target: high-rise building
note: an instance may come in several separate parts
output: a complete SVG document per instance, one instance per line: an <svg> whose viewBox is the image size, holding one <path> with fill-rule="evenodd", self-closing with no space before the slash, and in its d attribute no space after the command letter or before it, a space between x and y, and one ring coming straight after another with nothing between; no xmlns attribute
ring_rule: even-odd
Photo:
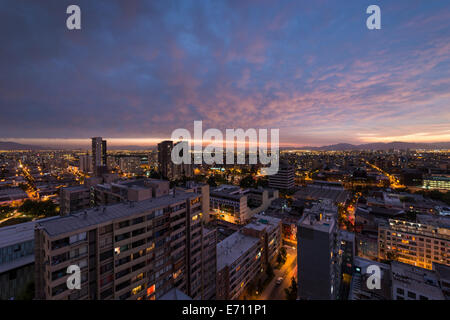
<svg viewBox="0 0 450 320"><path fill-rule="evenodd" d="M279 169L277 173L273 175L269 175L269 187L272 188L284 190L289 190L295 187L295 171L294 167L290 165L287 161L280 161L279 165Z"/></svg>
<svg viewBox="0 0 450 320"><path fill-rule="evenodd" d="M171 158L171 154L173 147L173 141L166 140L158 144L158 166L159 172L162 178L169 179L172 177L173 173L173 168Z"/></svg>
<svg viewBox="0 0 450 320"><path fill-rule="evenodd" d="M215 285L210 273L211 265L215 260L215 250L210 250L215 244L215 230L204 231L202 223L201 195L193 192L178 192L168 195L136 202L121 203L105 207L92 209L47 221L37 223L35 233L35 271L36 299L158 299L173 288L177 288L194 299L205 299L211 297L211 290L205 290ZM78 265L81 270L81 290L69 290L66 283L68 277L66 270L69 265Z"/></svg>
<svg viewBox="0 0 450 320"><path fill-rule="evenodd" d="M93 138L92 139L92 154L93 170L96 176L100 176L104 173L106 173L107 163L107 145L106 140L103 140L102 137L95 137Z"/></svg>
<svg viewBox="0 0 450 320"><path fill-rule="evenodd" d="M306 211L297 226L297 235L298 243L297 247L298 271L298 280L299 286L298 295L300 299L315 300L333 300L338 298L341 280L341 268L342 258L340 252L340 244L336 219L337 215L337 208L329 203L321 203Z"/></svg>
<svg viewBox="0 0 450 320"><path fill-rule="evenodd" d="M172 151L174 147L183 142L178 142L174 144L173 141L167 140L158 144L158 162L159 172L162 178L170 180L174 180L179 179L183 177L193 177L193 167L192 163L174 164L172 160ZM180 151L180 157L182 157L183 150Z"/></svg>
<svg viewBox="0 0 450 320"><path fill-rule="evenodd" d="M87 154L85 155L80 155L79 166L79 170L85 173L92 172L93 172L93 163L92 156L91 156Z"/></svg>

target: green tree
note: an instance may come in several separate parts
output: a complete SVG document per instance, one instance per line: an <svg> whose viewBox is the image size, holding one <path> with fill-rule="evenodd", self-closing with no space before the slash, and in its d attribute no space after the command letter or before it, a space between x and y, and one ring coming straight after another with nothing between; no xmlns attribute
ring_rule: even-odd
<svg viewBox="0 0 450 320"><path fill-rule="evenodd" d="M291 281L291 285L289 288L285 288L285 293L287 301L288 300L296 300L297 298L297 292L298 288L297 287L297 283L294 277L292 277Z"/></svg>
<svg viewBox="0 0 450 320"><path fill-rule="evenodd" d="M17 300L33 300L34 298L35 290L35 286L34 281L29 281L31 282L28 282L24 290L17 296Z"/></svg>
<svg viewBox="0 0 450 320"><path fill-rule="evenodd" d="M274 272L272 267L271 264L268 264L267 268L266 269L266 274L269 279L273 278L274 276Z"/></svg>
<svg viewBox="0 0 450 320"><path fill-rule="evenodd" d="M210 186L211 187L217 187L217 184L214 176L211 175L208 179L207 182Z"/></svg>

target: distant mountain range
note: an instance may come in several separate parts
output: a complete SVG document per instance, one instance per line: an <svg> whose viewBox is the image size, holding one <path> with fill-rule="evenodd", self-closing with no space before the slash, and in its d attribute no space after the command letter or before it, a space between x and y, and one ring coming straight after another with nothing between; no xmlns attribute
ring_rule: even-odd
<svg viewBox="0 0 450 320"><path fill-rule="evenodd" d="M398 142L391 142L389 143L372 143L356 145L343 143L318 147L302 146L304 147L296 147L280 148L283 150L303 150L326 151L341 151L364 150L383 150L398 149L396 150L417 149L435 150L440 149L450 149L450 142L434 143L420 143ZM56 147L47 147L35 145L30 145L11 142L0 141L0 150L45 150L68 149L79 149L84 150L87 148L63 147L58 148ZM150 150L155 149L155 146L141 146L129 145L127 146L108 146L108 150Z"/></svg>
<svg viewBox="0 0 450 320"><path fill-rule="evenodd" d="M7 151L16 150L42 150L46 149L47 150L51 148L46 148L36 145L29 145L12 142L10 142L0 141L0 150L9 150Z"/></svg>
<svg viewBox="0 0 450 320"><path fill-rule="evenodd" d="M90 148L90 146L81 147L81 146L72 147L64 146L51 146L53 147L34 145L22 144L14 142L0 141L0 150L12 151L13 150L61 150L65 149L76 150L86 150ZM151 150L155 149L155 146L146 146L126 145L121 146L108 146L108 150Z"/></svg>
<svg viewBox="0 0 450 320"><path fill-rule="evenodd" d="M415 149L424 149L429 150L446 149L450 149L450 142L434 143L420 143L398 142L391 142L389 143L372 143L356 145L344 143L337 144L318 147L311 147L307 146L303 147L291 147L286 149L306 150L325 151L341 151L364 150L387 150L394 149L398 150Z"/></svg>

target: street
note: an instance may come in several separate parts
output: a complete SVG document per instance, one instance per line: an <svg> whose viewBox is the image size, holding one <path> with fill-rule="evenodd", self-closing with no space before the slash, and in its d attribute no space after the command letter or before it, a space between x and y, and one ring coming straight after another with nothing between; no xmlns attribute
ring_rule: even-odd
<svg viewBox="0 0 450 320"><path fill-rule="evenodd" d="M258 298L258 300L286 300L285 290L283 290L291 285L291 278L293 277L297 278L297 253L296 249L289 246L285 246L287 253L287 258L285 263L280 270L273 268L275 275L271 282L270 282ZM279 285L275 284L279 276L283 277L283 282Z"/></svg>

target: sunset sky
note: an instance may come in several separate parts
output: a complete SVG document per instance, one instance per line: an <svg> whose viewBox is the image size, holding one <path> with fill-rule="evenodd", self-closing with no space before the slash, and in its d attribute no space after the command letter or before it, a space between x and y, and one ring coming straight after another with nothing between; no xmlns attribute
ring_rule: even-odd
<svg viewBox="0 0 450 320"><path fill-rule="evenodd" d="M193 129L193 120L203 120L203 128L280 128L280 144L314 146L344 142L355 143L402 141L417 142L435 142L450 141L450 1L374 0L318 1L245 1L241 0L215 1L131 1L0 0L0 140L39 144L80 143L93 136L100 136L120 144L151 144L169 137L175 128ZM79 4L82 14L82 30L70 31L66 29L66 7L71 4ZM381 7L381 30L368 30L366 8L373 3Z"/></svg>

